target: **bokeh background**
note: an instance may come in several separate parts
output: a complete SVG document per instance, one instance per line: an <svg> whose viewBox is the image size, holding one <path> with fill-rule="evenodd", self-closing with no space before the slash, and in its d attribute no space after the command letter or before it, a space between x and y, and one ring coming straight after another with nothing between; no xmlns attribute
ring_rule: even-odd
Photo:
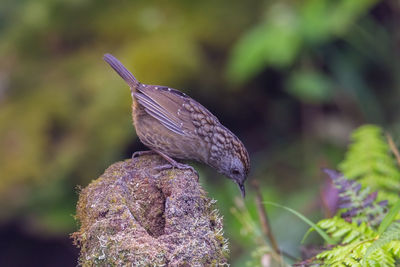
<svg viewBox="0 0 400 267"><path fill-rule="evenodd" d="M342 158L352 130L363 123L374 123L382 126L398 140L400 129L400 5L398 0L286 0L282 1L252 0L155 1L57 0L0 0L0 266L76 266L78 253L68 235L79 227L73 217L79 189L100 175L112 163L128 158L134 151L145 149L138 140L131 122L130 95L127 85L101 60L104 53L113 53L144 83L165 85L179 89L196 99L218 116L221 122L239 136L249 150L252 167L245 204L257 223L254 195L249 185L252 180L258 180L265 200L273 201L296 209L315 221L326 213L320 202L321 188L325 182L320 167L334 167ZM231 211L240 195L235 185L204 165L195 164L203 184L224 216L225 235L230 241L232 266L244 266L258 246L252 236L245 233L243 226ZM293 255L299 255L300 240L308 228L304 223L283 210L267 207L272 228L280 246Z"/></svg>

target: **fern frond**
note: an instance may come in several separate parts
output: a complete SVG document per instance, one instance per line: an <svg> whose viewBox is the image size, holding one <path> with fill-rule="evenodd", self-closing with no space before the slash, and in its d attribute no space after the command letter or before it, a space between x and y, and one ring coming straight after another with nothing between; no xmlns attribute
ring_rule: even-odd
<svg viewBox="0 0 400 267"><path fill-rule="evenodd" d="M325 251L317 255L316 258L322 261L323 265L321 266L361 266L360 261L362 256L365 252L369 243L367 242L359 241L355 242L345 245L339 245L334 248L330 250Z"/></svg>
<svg viewBox="0 0 400 267"><path fill-rule="evenodd" d="M395 220L400 218L400 199L398 194L400 190L400 171L390 153L388 145L383 137L381 128L371 125L366 125L356 130L352 136L352 142L344 160L339 166L342 173L331 170L325 170L332 180L334 185L339 189L339 210L334 218L324 219L317 223L319 227L335 239L337 245L333 247L329 246L325 250L309 260L309 265L346 267L353 266L384 266L393 267L400 262L400 222ZM387 198L390 210L387 214L385 202L376 202Z"/></svg>
<svg viewBox="0 0 400 267"><path fill-rule="evenodd" d="M381 247L377 248L367 257L366 253L369 249L373 243L373 240L367 240L365 241L359 241L344 245L339 245L334 248L330 250L327 250L317 255L316 257L320 262L321 266L379 266L383 266L394 267L395 265L396 259L399 259L398 256L393 253L389 246L398 246L393 243L398 241L393 241Z"/></svg>
<svg viewBox="0 0 400 267"><path fill-rule="evenodd" d="M351 179L355 179L363 185L363 187L370 187L372 191L380 191L378 200L387 199L391 205L397 200L400 189L400 172L396 165L394 160L390 153L389 147L384 138L380 127L373 125L365 125L353 132L352 137L352 144L351 144L343 162L338 166L345 176Z"/></svg>
<svg viewBox="0 0 400 267"><path fill-rule="evenodd" d="M323 229L338 241L339 245L329 250L324 251L318 254L316 258L322 266L361 266L362 263L365 266L394 266L395 262L400 259L400 223L394 223L377 239L377 232L374 231L365 223L358 225L354 222L350 223L337 216L332 218L321 220L317 225Z"/></svg>
<svg viewBox="0 0 400 267"><path fill-rule="evenodd" d="M392 243L390 247L386 249L391 251L396 252L400 251L400 223L396 222L396 223L391 224L387 229L377 240L373 242L369 248L367 250L365 254L365 259L368 259L369 256L378 249L380 249L393 241L397 241ZM398 255L396 253L394 256Z"/></svg>
<svg viewBox="0 0 400 267"><path fill-rule="evenodd" d="M387 201L383 201L376 203L377 192L370 193L369 187L362 189L361 184L353 180L346 179L343 174L334 170L324 169L324 172L328 174L334 184L339 190L339 197L338 202L340 210L337 212L347 221L354 221L358 223L366 222L373 227L377 227L381 222L387 211L386 207Z"/></svg>
<svg viewBox="0 0 400 267"><path fill-rule="evenodd" d="M387 249L393 253L393 255L397 258L395 259L400 259L400 241L398 240L393 240L395 241L391 241L387 246Z"/></svg>
<svg viewBox="0 0 400 267"><path fill-rule="evenodd" d="M374 237L378 234L374 231L364 222L359 225L355 222L349 222L340 217L336 216L331 218L321 220L317 224L320 228L324 230L333 238L339 243L345 244L357 241L362 241L375 238Z"/></svg>

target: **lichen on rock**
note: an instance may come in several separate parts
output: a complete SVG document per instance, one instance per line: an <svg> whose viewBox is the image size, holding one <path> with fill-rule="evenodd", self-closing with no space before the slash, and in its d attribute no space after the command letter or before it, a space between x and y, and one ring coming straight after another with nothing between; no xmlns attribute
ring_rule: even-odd
<svg viewBox="0 0 400 267"><path fill-rule="evenodd" d="M197 175L190 170L170 169L158 171L156 167L165 164L164 160L155 154L115 163L106 170L104 174L81 191L77 208L77 217L81 226L78 232L71 235L81 250L79 264L83 266L126 266L210 266L227 264L228 248L227 242L223 235L223 228L222 219L214 205L214 201L207 198L206 194L199 184Z"/></svg>

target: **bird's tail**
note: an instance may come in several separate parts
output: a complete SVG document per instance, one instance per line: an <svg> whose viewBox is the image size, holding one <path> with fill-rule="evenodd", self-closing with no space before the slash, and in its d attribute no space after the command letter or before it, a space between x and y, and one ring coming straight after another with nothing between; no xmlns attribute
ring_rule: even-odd
<svg viewBox="0 0 400 267"><path fill-rule="evenodd" d="M103 58L125 81L130 87L133 95L135 90L140 84L135 78L131 72L127 70L121 62L111 54L105 54Z"/></svg>

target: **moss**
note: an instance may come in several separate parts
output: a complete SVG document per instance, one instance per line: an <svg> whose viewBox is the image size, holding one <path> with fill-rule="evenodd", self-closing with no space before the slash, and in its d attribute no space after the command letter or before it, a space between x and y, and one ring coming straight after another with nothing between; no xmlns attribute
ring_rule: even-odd
<svg viewBox="0 0 400 267"><path fill-rule="evenodd" d="M79 201L77 205L77 217L81 225L80 230L72 235L76 244L81 248L79 264L83 266L122 266L126 265L143 266L165 265L174 266L213 265L226 264L228 252L227 242L223 235L222 220L212 201L207 197L205 192L200 186L197 180L197 175L189 170L182 170L172 169L159 172L155 167L165 164L162 158L155 155L149 155L116 163L106 170L104 174L81 191Z"/></svg>

